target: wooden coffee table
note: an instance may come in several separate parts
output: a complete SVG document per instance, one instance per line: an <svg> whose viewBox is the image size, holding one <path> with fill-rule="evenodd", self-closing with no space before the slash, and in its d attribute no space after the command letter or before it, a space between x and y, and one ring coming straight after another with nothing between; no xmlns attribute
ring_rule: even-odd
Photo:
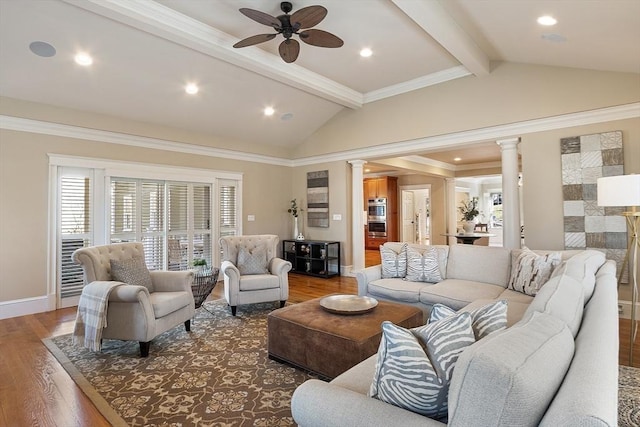
<svg viewBox="0 0 640 427"><path fill-rule="evenodd" d="M367 313L354 315L333 314L323 309L318 302L323 298L319 298L278 309L268 315L268 353L270 358L288 363L315 373L326 378L333 378L377 352L381 337L381 323L386 320L400 326L409 328L423 325L423 314L420 309L412 306L383 301L379 301L375 309Z"/></svg>

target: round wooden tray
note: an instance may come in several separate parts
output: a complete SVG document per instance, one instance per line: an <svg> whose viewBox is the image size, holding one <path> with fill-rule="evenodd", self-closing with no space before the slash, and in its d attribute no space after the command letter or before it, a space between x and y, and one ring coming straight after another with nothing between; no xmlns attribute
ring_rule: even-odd
<svg viewBox="0 0 640 427"><path fill-rule="evenodd" d="M350 315L366 313L374 309L378 305L378 301L373 298L365 296L347 295L332 295L321 299L320 302L321 307L327 311L335 314Z"/></svg>

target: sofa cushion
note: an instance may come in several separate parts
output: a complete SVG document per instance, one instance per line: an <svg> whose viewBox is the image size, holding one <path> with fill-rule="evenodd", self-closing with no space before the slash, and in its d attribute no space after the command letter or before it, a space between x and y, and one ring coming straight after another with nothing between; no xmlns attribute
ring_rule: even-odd
<svg viewBox="0 0 640 427"><path fill-rule="evenodd" d="M605 254L596 250L585 250L573 256L567 260L554 272L554 276L565 274L579 281L583 285L584 293L584 304L586 304L591 297L594 291L595 281L595 276L599 268L605 263L606 259Z"/></svg>
<svg viewBox="0 0 640 427"><path fill-rule="evenodd" d="M500 300L498 301L492 301L479 307L475 307L472 309L468 309L468 306L462 309L463 312L467 312L471 315L473 332L476 340L477 341L492 333L505 329L507 326L507 300ZM434 322L456 314L456 311L446 306L439 304L435 304L430 312L428 323Z"/></svg>
<svg viewBox="0 0 640 427"><path fill-rule="evenodd" d="M253 275L245 275L240 278L239 286L239 290L243 292L246 291L254 291L266 289L280 288L280 281L279 276L270 274L255 274Z"/></svg>
<svg viewBox="0 0 640 427"><path fill-rule="evenodd" d="M564 322L575 337L580 327L584 307L583 303L584 299L584 288L582 283L566 274L562 274L554 277L547 282L538 293L527 309L523 317L523 320L527 319L533 312L539 312L548 314Z"/></svg>
<svg viewBox="0 0 640 427"><path fill-rule="evenodd" d="M449 426L537 426L563 380L574 354L574 340L569 330L563 322L547 314L536 313L528 320L478 342L468 348L459 356L450 386L449 407Z"/></svg>
<svg viewBox="0 0 640 427"><path fill-rule="evenodd" d="M407 281L402 279L394 278L396 279L380 279L369 282L368 287L368 294L375 297L378 296L382 298L402 302L419 302L419 295L422 288L433 285L424 283Z"/></svg>
<svg viewBox="0 0 640 427"><path fill-rule="evenodd" d="M395 325L387 320L382 325L383 333L378 353L375 372L369 396L423 415L438 419L447 416L448 389L455 362L461 352L475 341L471 325L471 316L467 313L462 313L427 325L409 330Z"/></svg>
<svg viewBox="0 0 640 427"><path fill-rule="evenodd" d="M502 286L466 280L447 279L435 285L426 286L421 288L419 298L420 302L430 305L437 303L443 304L456 310L459 310L471 302L478 299L495 299L504 289Z"/></svg>
<svg viewBox="0 0 640 427"><path fill-rule="evenodd" d="M256 247L250 248L241 245L238 250L238 256L237 267L241 275L268 274L268 269L267 250L265 245L261 244Z"/></svg>
<svg viewBox="0 0 640 427"><path fill-rule="evenodd" d="M394 246L380 245L381 265L381 269L382 278L404 278L407 272L407 243L400 245L397 251Z"/></svg>
<svg viewBox="0 0 640 427"><path fill-rule="evenodd" d="M410 281L436 283L442 281L442 277L438 260L438 254L436 249L432 247L422 250L413 247L409 247L406 254L407 258L407 264L406 279Z"/></svg>
<svg viewBox="0 0 640 427"><path fill-rule="evenodd" d="M506 289L509 278L511 261L510 256L510 251L504 248L460 244L456 245L451 245L448 256L446 278L459 279L478 282L483 282L501 286Z"/></svg>
<svg viewBox="0 0 640 427"><path fill-rule="evenodd" d="M508 289L514 290L531 296L535 296L539 290L550 278L554 269L561 263L561 254L558 252L553 252L549 254L540 255L525 248L518 256L512 265Z"/></svg>
<svg viewBox="0 0 640 427"><path fill-rule="evenodd" d="M151 292L153 292L153 286L150 274L145 262L145 260L143 256L137 257L138 256L121 260L111 259L110 262L111 274L112 280L123 282L130 285L144 286Z"/></svg>
<svg viewBox="0 0 640 427"><path fill-rule="evenodd" d="M522 303L528 305L533 301L534 297L520 292L509 289L505 289L499 296L498 299L502 299L507 300L509 304L515 302Z"/></svg>

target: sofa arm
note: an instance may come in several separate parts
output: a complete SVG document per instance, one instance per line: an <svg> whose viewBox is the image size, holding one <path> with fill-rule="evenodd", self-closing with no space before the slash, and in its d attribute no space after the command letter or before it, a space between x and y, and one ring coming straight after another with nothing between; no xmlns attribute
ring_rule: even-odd
<svg viewBox="0 0 640 427"><path fill-rule="evenodd" d="M149 301L149 293L146 287L142 286L135 285L131 285L124 283L120 282L124 286L119 286L114 288L109 295L109 302L136 303L145 300Z"/></svg>
<svg viewBox="0 0 640 427"><path fill-rule="evenodd" d="M280 276L287 273L291 270L292 266L291 262L276 257L271 259L269 263L269 270L272 274Z"/></svg>
<svg viewBox="0 0 640 427"><path fill-rule="evenodd" d="M240 273L238 269L232 262L228 261L223 261L221 265L220 271L223 276L225 280L229 280L231 282L239 283L240 277Z"/></svg>
<svg viewBox="0 0 640 427"><path fill-rule="evenodd" d="M341 427L400 426L405 427L446 426L440 422L350 390L318 380L308 380L296 389L292 397L291 407L294 420L302 427Z"/></svg>
<svg viewBox="0 0 640 427"><path fill-rule="evenodd" d="M368 283L374 280L377 280L381 278L381 265L375 265L358 271L356 274L358 286L358 296L366 296L368 292Z"/></svg>
<svg viewBox="0 0 640 427"><path fill-rule="evenodd" d="M163 292L186 291L191 291L191 285L193 281L193 271L189 270L177 271L172 271L156 270L150 272L154 291Z"/></svg>

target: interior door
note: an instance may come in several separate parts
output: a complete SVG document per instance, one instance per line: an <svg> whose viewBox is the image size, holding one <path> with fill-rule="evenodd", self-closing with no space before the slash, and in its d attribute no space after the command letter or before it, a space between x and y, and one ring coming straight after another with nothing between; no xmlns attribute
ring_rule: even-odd
<svg viewBox="0 0 640 427"><path fill-rule="evenodd" d="M414 196L413 191L402 190L402 234L401 239L403 242L416 243L416 227L414 209Z"/></svg>

